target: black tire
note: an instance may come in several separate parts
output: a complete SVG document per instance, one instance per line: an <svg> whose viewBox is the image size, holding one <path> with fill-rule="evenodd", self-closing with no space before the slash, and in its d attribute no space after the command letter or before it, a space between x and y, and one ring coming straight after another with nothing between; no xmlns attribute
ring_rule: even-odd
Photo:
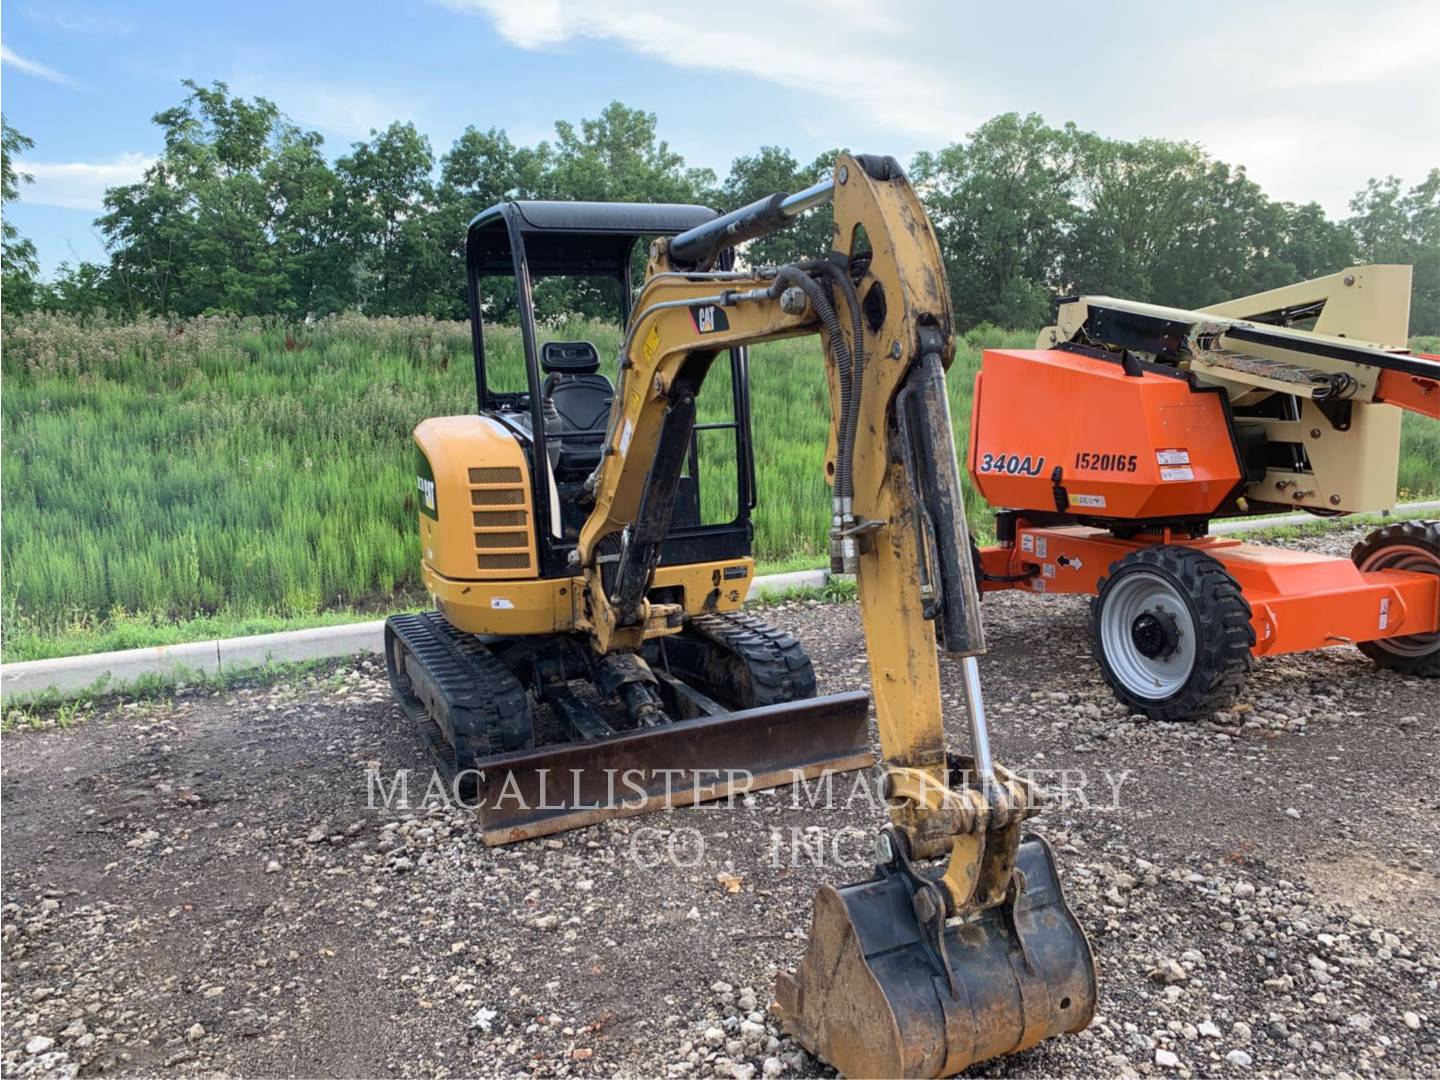
<svg viewBox="0 0 1440 1080"><path fill-rule="evenodd" d="M1250 607L1236 581L1218 560L1194 549L1175 545L1159 545L1136 550L1109 566L1108 576L1101 578L1091 609L1092 650L1106 680L1121 703L1153 720L1170 722L1196 719L1230 705L1240 693L1252 664L1251 650L1255 643Z"/></svg>
<svg viewBox="0 0 1440 1080"><path fill-rule="evenodd" d="M1352 561L1363 571L1402 569L1440 574L1440 520L1416 520L1387 525L1372 532L1355 546L1351 554ZM1440 677L1440 630L1430 632L1361 643L1357 646L1375 665L1409 675L1430 678Z"/></svg>
<svg viewBox="0 0 1440 1080"><path fill-rule="evenodd" d="M799 641L787 631L778 629L751 615L736 613L690 616L683 632L664 640L664 656L651 662L663 667L668 663L670 670L688 684L732 708L744 709L810 698L816 695L816 681L812 663Z"/></svg>

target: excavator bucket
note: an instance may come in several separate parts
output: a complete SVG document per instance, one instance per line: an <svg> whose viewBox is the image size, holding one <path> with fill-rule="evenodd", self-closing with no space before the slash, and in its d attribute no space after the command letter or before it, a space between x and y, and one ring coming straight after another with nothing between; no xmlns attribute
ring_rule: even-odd
<svg viewBox="0 0 1440 1080"><path fill-rule="evenodd" d="M786 1029L806 1048L849 1077L949 1077L976 1062L1025 1050L1056 1034L1082 1030L1096 1012L1097 974L1086 937L1065 902L1052 850L1042 838L1028 837L1019 845L1011 891L1005 901L953 926L940 921L927 930L915 913L913 884L905 875L881 865L876 879L840 888L823 886L816 899L809 946L796 974L781 973L774 1007Z"/></svg>
<svg viewBox="0 0 1440 1080"><path fill-rule="evenodd" d="M857 692L830 695L664 724L587 741L563 743L497 755L479 763L476 802L485 844L495 846L534 838L611 819L724 798L750 791L782 786L828 773L868 768L875 762L868 735L868 694Z"/></svg>

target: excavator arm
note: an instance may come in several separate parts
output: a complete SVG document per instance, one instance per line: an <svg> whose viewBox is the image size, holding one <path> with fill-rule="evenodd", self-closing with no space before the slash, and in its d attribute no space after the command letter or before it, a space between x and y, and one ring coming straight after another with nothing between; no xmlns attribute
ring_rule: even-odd
<svg viewBox="0 0 1440 1080"><path fill-rule="evenodd" d="M856 577L885 772L883 781L891 822L879 838L875 880L820 893L809 951L797 975L781 976L776 1008L799 1040L849 1075L943 1075L1087 1024L1095 1006L1095 971L1083 933L1064 904L1051 855L1041 840L1021 841L1021 824L1039 810L1036 790L991 761L976 657L985 647L944 376L954 353L947 285L936 237L912 187L891 158L841 155L831 180L794 196L773 196L652 246L645 281L626 332L604 456L589 481L595 507L581 531L576 554L583 583L579 622L600 654L627 653L684 627L680 607L647 599L695 419L695 400L714 356L732 347L816 333L827 357L831 422L825 469L832 488L831 565ZM774 230L826 198L834 201L835 233L828 257L787 266L731 271L711 270L719 250ZM939 658L941 649L960 658L972 756L948 753Z"/></svg>
<svg viewBox="0 0 1440 1080"><path fill-rule="evenodd" d="M936 238L913 190L891 159L843 157L838 161L832 186L837 232L825 270L818 263L736 272L711 272L676 264L672 250L687 251L687 236L657 242L622 348L621 369L604 457L590 483L596 505L580 534L577 554L585 580L583 607L594 647L601 652L638 648L645 639L679 630L676 608L644 599L669 520L694 418L696 397L712 359L723 349L816 333L828 358L831 423L825 470L834 490L831 545L837 568L856 574L883 752L907 793L924 774L944 789L946 762L936 623L946 650L971 659L985 650L943 371L953 357L948 294ZM907 819L902 825L920 847L933 852L927 828ZM607 538L618 538L619 558L603 559Z"/></svg>

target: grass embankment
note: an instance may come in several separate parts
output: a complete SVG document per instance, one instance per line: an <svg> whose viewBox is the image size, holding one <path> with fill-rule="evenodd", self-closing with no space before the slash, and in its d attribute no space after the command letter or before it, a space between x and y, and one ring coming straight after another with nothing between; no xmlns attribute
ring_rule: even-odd
<svg viewBox="0 0 1440 1080"><path fill-rule="evenodd" d="M420 603L410 432L425 417L474 411L469 332L465 324L346 316L300 327L262 320L209 319L172 324L157 319L121 324L41 316L6 321L3 331L4 660L12 661L324 624ZM830 506L821 468L829 420L822 361L813 339L770 344L752 352L752 398L760 508L756 516L756 556L769 570L822 562ZM734 505L733 440L727 432L702 434L702 490L709 518L729 517ZM955 417L966 423L970 380L984 345L1030 343L1032 335L992 332L967 338L951 378ZM500 327L489 336L492 381L513 386L522 380L518 332ZM619 336L613 326L587 324L555 327L546 336L594 340L611 370ZM701 395L701 420L720 419L729 401L728 378L718 366Z"/></svg>
<svg viewBox="0 0 1440 1080"><path fill-rule="evenodd" d="M123 324L34 316L4 321L3 364L3 659L9 661L195 640L339 622L420 604L410 433L419 419L474 410L469 331L463 323L343 316L303 327L256 319L152 320ZM822 470L829 414L822 363L814 338L766 345L752 351L752 402L760 506L756 514L756 557L768 572L821 564L830 506ZM1033 333L981 329L962 339L949 382L958 443L964 445L973 375L984 347L1031 345ZM733 443L726 432L702 435L702 491L709 520L729 516L734 504ZM1440 425L1408 423L1400 484L1406 492L1440 491ZM522 383L519 332L499 327L489 336L492 382L512 386ZM612 375L619 332L602 324L552 327L549 338L593 340ZM728 382L718 365L702 393L701 420L719 420L729 399ZM972 498L973 525L988 533L989 514ZM1440 353L1440 341L1416 346Z"/></svg>

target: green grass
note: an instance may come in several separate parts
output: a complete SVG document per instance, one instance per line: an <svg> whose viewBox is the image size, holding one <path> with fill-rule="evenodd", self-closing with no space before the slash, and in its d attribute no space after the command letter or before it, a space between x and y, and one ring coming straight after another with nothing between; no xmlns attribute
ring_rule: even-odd
<svg viewBox="0 0 1440 1080"><path fill-rule="evenodd" d="M33 621L21 621L12 629L7 626L6 661L12 649L18 659L26 659L105 652L272 633L365 621L379 617L379 613L348 608L293 616L216 614L174 619L153 613L141 614L117 613L105 618L67 623L48 633ZM424 607L424 598L400 596L388 611Z"/></svg>
<svg viewBox="0 0 1440 1080"><path fill-rule="evenodd" d="M793 601L813 601L823 603L846 603L858 600L858 586L853 577L832 577L822 586L800 586L783 589L761 589L757 598L747 603L756 606L766 606Z"/></svg>
<svg viewBox="0 0 1440 1080"><path fill-rule="evenodd" d="M30 659L342 622L424 602L419 587L410 432L423 417L474 411L468 326L419 318L381 319L348 315L301 327L262 319L143 320L124 324L35 314L3 324L3 586L0 590L4 661ZM752 349L752 400L759 495L754 553L764 572L823 565L830 508L822 471L829 412L822 357L813 337ZM984 347L1031 345L1034 333L979 328L961 340L949 384L958 445L965 446L972 378ZM701 434L703 508L708 520L728 519L734 512L734 449L727 432ZM1407 422L1400 483L1406 497L1440 489L1440 425ZM488 337L492 382L522 383L519 332L499 326ZM547 337L593 339L613 376L618 330L591 322L551 327ZM722 419L729 401L728 373L717 365L700 398L700 420ZM988 511L971 497L972 525L982 537L991 533Z"/></svg>

